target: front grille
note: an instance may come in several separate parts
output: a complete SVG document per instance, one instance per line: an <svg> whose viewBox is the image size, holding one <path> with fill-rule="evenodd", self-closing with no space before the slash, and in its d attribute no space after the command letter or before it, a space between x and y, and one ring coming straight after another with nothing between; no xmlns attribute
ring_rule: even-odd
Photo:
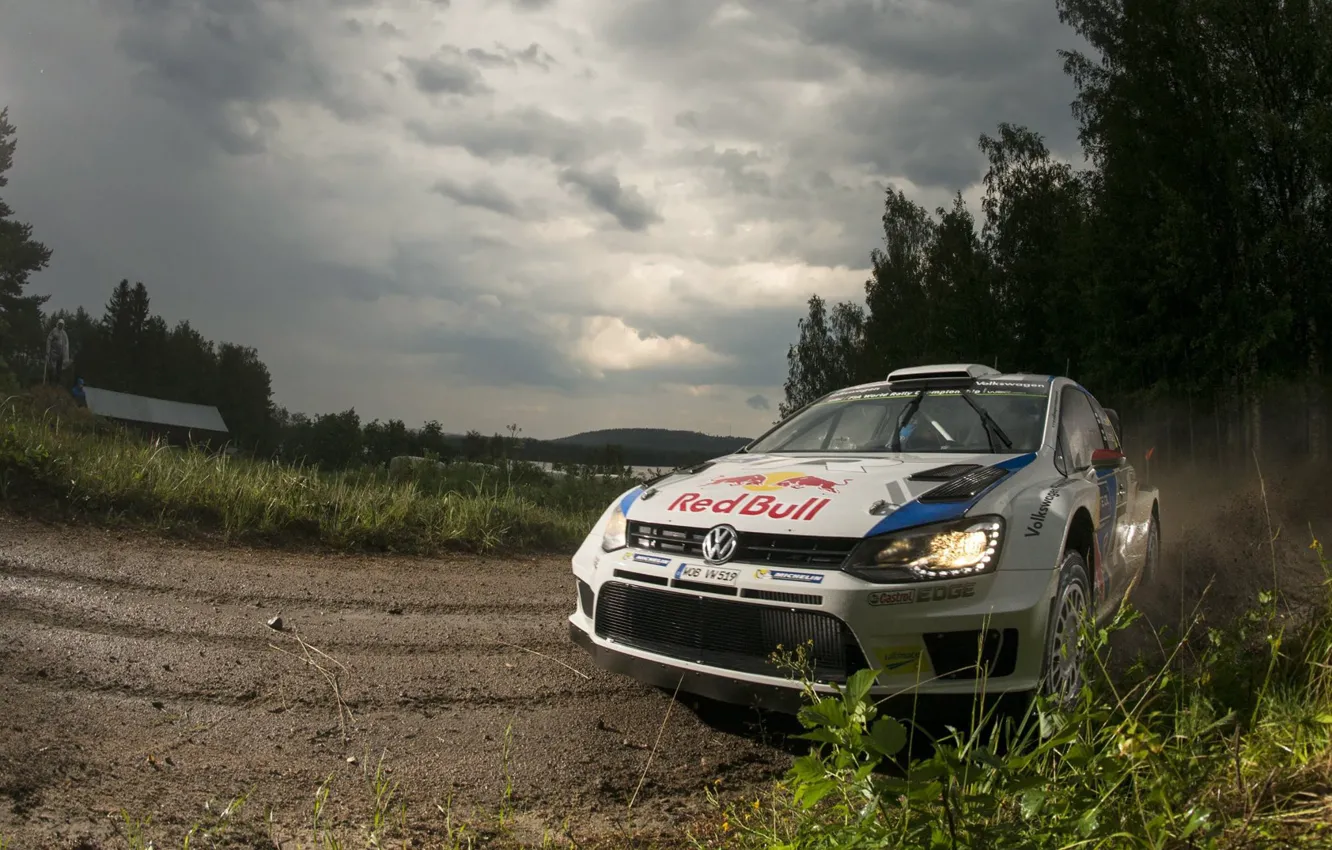
<svg viewBox="0 0 1332 850"><path fill-rule="evenodd" d="M822 605L823 597L819 595L752 589L746 588L741 591L741 597L759 599L788 604Z"/></svg>
<svg viewBox="0 0 1332 850"><path fill-rule="evenodd" d="M759 533L740 531L738 535L738 549L730 561L784 567L805 567L815 569L839 569L859 541L853 538L821 537ZM629 545L637 548L702 558L702 540L709 529L635 522L629 522Z"/></svg>
<svg viewBox="0 0 1332 850"><path fill-rule="evenodd" d="M810 641L807 653L816 682L845 682L850 674L869 665L847 626L840 619L822 612L793 610L609 582L601 587L596 610L595 625L596 634L633 647L683 660L752 674L787 675L769 660L779 645L791 652Z"/></svg>

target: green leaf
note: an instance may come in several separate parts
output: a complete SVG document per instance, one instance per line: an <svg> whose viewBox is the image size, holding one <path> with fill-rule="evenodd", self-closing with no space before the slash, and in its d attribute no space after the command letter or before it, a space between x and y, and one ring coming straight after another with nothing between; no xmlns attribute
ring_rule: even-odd
<svg viewBox="0 0 1332 850"><path fill-rule="evenodd" d="M788 776L798 782L807 783L817 781L825 775L824 763L810 754L796 758L788 772Z"/></svg>
<svg viewBox="0 0 1332 850"><path fill-rule="evenodd" d="M885 757L892 757L902 750L907 742L907 732L903 724L894 718L885 716L877 719L870 727L866 742L870 749Z"/></svg>
<svg viewBox="0 0 1332 850"><path fill-rule="evenodd" d="M815 742L831 744L838 744L841 740L837 733L827 728L814 728L809 731L792 736L798 739L815 741Z"/></svg>
<svg viewBox="0 0 1332 850"><path fill-rule="evenodd" d="M1079 818L1077 827L1080 834L1084 837L1088 837L1098 828L1099 824L1097 813L1095 809L1090 809Z"/></svg>
<svg viewBox="0 0 1332 850"><path fill-rule="evenodd" d="M1043 790L1037 789L1033 789L1025 792L1021 798L1021 810L1024 817L1032 818L1038 815L1044 808L1046 801L1046 794Z"/></svg>
<svg viewBox="0 0 1332 850"><path fill-rule="evenodd" d="M870 688L876 680L876 675L874 671L869 669L860 669L849 678L845 687L845 699L848 705L854 706L864 700L868 695Z"/></svg>
<svg viewBox="0 0 1332 850"><path fill-rule="evenodd" d="M800 795L801 803L807 808L811 808L839 786L837 782L830 780L825 779L807 784Z"/></svg>

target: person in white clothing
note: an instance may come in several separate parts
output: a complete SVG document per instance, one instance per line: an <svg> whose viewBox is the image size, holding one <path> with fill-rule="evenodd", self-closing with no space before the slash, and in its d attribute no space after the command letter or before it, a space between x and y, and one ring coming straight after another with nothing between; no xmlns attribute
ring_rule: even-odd
<svg viewBox="0 0 1332 850"><path fill-rule="evenodd" d="M69 342L64 326L64 320L60 319L47 337L47 358L45 380L49 382L60 383L63 370L70 365Z"/></svg>

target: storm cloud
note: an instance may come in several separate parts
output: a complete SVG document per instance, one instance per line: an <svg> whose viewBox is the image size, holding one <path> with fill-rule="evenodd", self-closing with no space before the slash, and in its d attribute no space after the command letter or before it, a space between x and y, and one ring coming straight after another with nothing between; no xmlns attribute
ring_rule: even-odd
<svg viewBox="0 0 1332 850"><path fill-rule="evenodd" d="M255 346L272 371L277 404L311 413L355 407L365 418L439 419L449 430L494 432L517 420L529 436L553 437L597 427L659 426L753 435L770 425L808 296L861 299L886 187L897 184L930 209L960 190L975 205L983 164L976 138L1006 119L1040 130L1058 156L1078 157L1070 104L1074 96L1056 50L1085 47L1058 19L1053 0L521 0L467 4L436 0L100 0L71 15L50 0L14 0L0 29L0 97L18 131L18 150L4 198L55 252L50 268L34 279L33 292L52 295L48 306L100 310L116 280L142 280L167 321L186 319L213 338Z"/></svg>

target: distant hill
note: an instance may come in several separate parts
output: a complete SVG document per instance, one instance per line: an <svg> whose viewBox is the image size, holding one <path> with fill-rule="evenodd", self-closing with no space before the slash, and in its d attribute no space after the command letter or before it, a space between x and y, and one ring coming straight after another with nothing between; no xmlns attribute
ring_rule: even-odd
<svg viewBox="0 0 1332 850"><path fill-rule="evenodd" d="M752 438L715 436L692 431L651 428L625 428L621 429L606 429L580 433L544 442L555 445L598 447L615 445L627 450L714 456L723 455L737 450L750 442Z"/></svg>

